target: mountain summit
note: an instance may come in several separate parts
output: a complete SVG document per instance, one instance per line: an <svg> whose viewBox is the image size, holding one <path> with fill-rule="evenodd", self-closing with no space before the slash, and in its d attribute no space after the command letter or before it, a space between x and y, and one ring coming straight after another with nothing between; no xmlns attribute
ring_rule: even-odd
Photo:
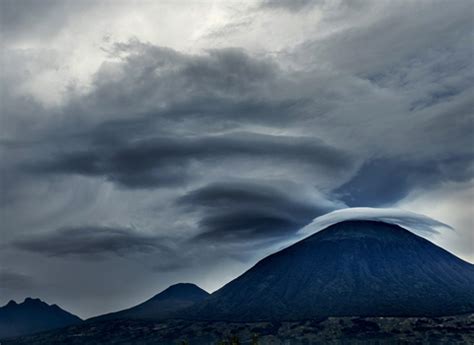
<svg viewBox="0 0 474 345"><path fill-rule="evenodd" d="M357 220L337 223L287 248L265 258L249 270L214 293L206 300L181 313L184 318L237 321L278 320L294 320L311 319L332 316L438 316L474 312L474 265L467 263L427 240L399 226L376 221Z"/></svg>
<svg viewBox="0 0 474 345"><path fill-rule="evenodd" d="M209 296L209 293L194 284L186 283L179 283L169 287L148 300L138 305L128 309L112 313L107 314L89 319L94 321L101 320L124 319L162 319L168 317L174 312L180 309L189 307L195 303L204 299Z"/></svg>
<svg viewBox="0 0 474 345"><path fill-rule="evenodd" d="M56 305L49 305L39 299L27 298L23 302L19 304L12 300L6 305L0 308L0 338L6 338L59 328L79 323L82 321L80 318L62 309Z"/></svg>

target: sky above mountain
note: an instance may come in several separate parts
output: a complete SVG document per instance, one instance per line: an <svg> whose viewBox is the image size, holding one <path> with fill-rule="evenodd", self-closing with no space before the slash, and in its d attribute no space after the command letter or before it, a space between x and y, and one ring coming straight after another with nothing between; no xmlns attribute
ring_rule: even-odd
<svg viewBox="0 0 474 345"><path fill-rule="evenodd" d="M323 214L348 207L393 207L424 214L455 229L425 236L463 259L474 263L473 215L474 188L473 177L473 5L472 1L285 1L55 1L4 0L0 2L1 48L1 201L0 302L32 296L57 304L82 317L122 309L143 301L174 282L193 282L211 292L252 266L258 259L298 238L301 229Z"/></svg>

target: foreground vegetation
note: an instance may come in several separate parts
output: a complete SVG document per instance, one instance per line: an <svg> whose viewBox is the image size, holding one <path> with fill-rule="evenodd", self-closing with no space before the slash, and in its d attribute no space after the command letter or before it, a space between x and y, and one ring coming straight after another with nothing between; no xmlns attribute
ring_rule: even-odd
<svg viewBox="0 0 474 345"><path fill-rule="evenodd" d="M1 341L1 345L80 345L158 345L239 345L243 344L262 345L343 344L474 344L474 314L461 316L430 318L395 318L391 317L369 318L352 317L334 318L296 322L256 322L250 323L190 321L174 320L163 322L154 321L122 320L88 323L34 335Z"/></svg>

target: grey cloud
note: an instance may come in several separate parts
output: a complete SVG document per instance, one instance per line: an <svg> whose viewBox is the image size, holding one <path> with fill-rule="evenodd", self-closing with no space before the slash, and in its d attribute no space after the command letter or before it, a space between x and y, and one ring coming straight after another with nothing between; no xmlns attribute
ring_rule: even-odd
<svg viewBox="0 0 474 345"><path fill-rule="evenodd" d="M314 53L313 58L317 58L324 54L326 58L331 58L331 62L339 68L377 79L382 75L391 75L404 76L409 79L414 77L419 69L439 73L447 73L446 68L464 68L465 59L461 64L459 58L469 53L469 48L463 45L468 41L472 30L470 11L473 5L468 1L459 1L445 8L445 11L439 11L442 1L435 2L421 1L414 3L405 3L395 2L385 5L375 3L370 9L376 14L379 9L384 8L385 12L373 17L363 25L353 27L349 29L338 31L321 41L314 42ZM341 50L351 51L352 55L340 54ZM412 33L412 40L404 39ZM453 50L446 50L450 48L457 48ZM434 70L435 65L439 70ZM406 73L409 69L411 73Z"/></svg>
<svg viewBox="0 0 474 345"><path fill-rule="evenodd" d="M243 50L235 48L211 49L200 55L183 54L168 48L159 47L131 40L130 42L116 45L110 54L120 56L123 62L114 64L104 64L95 76L95 91L88 98L79 100L83 103L101 107L105 110L112 110L121 112L131 110L135 113L139 113L141 109L161 112L169 107L173 108L182 103L189 103L195 99L225 101L233 102L245 97L249 98L261 92L261 87L266 83L271 83L278 74L278 66L272 60L252 57Z"/></svg>
<svg viewBox="0 0 474 345"><path fill-rule="evenodd" d="M199 239L225 241L229 242L236 241L247 241L253 239L272 239L283 236L288 236L311 221L315 217L337 208L336 204L321 197L312 195L309 191L305 191L299 186L278 181L272 183L260 181L227 181L229 182L213 183L189 192L178 200L178 205L184 207L189 212L196 212L199 218L198 223L200 230Z"/></svg>
<svg viewBox="0 0 474 345"><path fill-rule="evenodd" d="M307 165L314 171L336 171L345 169L353 165L349 154L330 146L315 138L264 135L255 133L235 133L227 135L196 137L161 137L130 143L125 143L103 147L91 148L86 151L61 154L49 161L41 161L30 165L26 168L35 173L45 173L78 174L88 176L106 176L109 180L129 188L139 188L163 186L170 186L186 182L191 176L190 168L193 161L201 161L208 164L208 170L219 161L237 159L251 160L253 166L259 166L262 159L269 159L276 165L298 164L302 166Z"/></svg>
<svg viewBox="0 0 474 345"><path fill-rule="evenodd" d="M371 3L371 1L363 0L342 1L326 0L262 0L259 5L259 9L270 10L285 10L295 14L303 10L310 10L315 7L322 11L323 16L320 20L328 21L333 20L348 19L349 15L362 9L366 9Z"/></svg>
<svg viewBox="0 0 474 345"><path fill-rule="evenodd" d="M473 28L471 14L473 5L468 1L459 1L447 7L443 2L420 1L410 3L394 2L386 3L374 2L368 8L365 15L354 21L354 25L347 27L340 23L340 29L329 35L313 40L309 39L294 51L294 57L307 68L317 66L324 60L327 64L328 68L370 83L373 92L372 96L367 95L367 100L379 98L383 94L397 99L397 104L390 104L387 99L379 104L385 103L385 107L374 106L372 121L369 125L374 127L371 133L364 132L363 136L368 137L392 121L396 122L396 133L403 136L403 131L410 127L418 133L409 133L432 143L424 147L424 152L443 150L444 144L438 145L439 137L449 137L451 146L458 149L468 148L460 141L467 136L458 136L454 141L451 133L441 133L445 127L437 125L435 131L426 131L423 122L448 104L452 104L452 109L457 104L464 103L466 98L472 99L472 83L474 72L471 44ZM362 126L350 122L352 116L363 122L370 113L365 116L366 108L361 110L354 109L352 114L345 114L343 118L346 124L363 131ZM449 118L449 127L458 126L458 132L466 128L473 128L472 121L467 127L459 121L452 121L455 110L451 109ZM396 138L394 143L383 142L387 148L397 145L403 145L404 141ZM403 151L409 151L410 147L403 147ZM411 138L409 142L415 141L419 138Z"/></svg>
<svg viewBox="0 0 474 345"><path fill-rule="evenodd" d="M364 163L358 172L347 182L333 192L350 206L383 206L392 205L401 200L414 190L420 188L433 188L444 182L452 181L459 182L468 181L474 174L474 156L467 156L454 157L419 161L412 161L401 158L381 158L368 161Z"/></svg>
<svg viewBox="0 0 474 345"><path fill-rule="evenodd" d="M22 290L35 287L35 282L33 278L27 275L9 270L3 268L0 272L0 292L1 290L15 291Z"/></svg>
<svg viewBox="0 0 474 345"><path fill-rule="evenodd" d="M108 255L124 256L134 254L143 254L169 251L169 247L166 244L166 239L141 233L133 229L129 228L98 226L83 226L79 227L62 228L46 233L33 235L27 238L18 239L11 244L18 249L53 257L60 257L77 256L87 260L88 259L94 260L101 259Z"/></svg>
<svg viewBox="0 0 474 345"><path fill-rule="evenodd" d="M253 57L240 48L211 49L200 55L184 54L171 49L147 44L132 40L126 43L117 43L110 52L113 62L105 62L94 76L91 90L84 94L72 88L67 90L68 102L60 109L43 109L42 105L12 94L8 94L5 121L9 126L6 136L22 121L37 121L38 125L29 134L44 139L49 136L58 137L61 133L72 134L77 130L77 123L91 131L105 127L126 126L136 134L143 135L158 131L169 133L190 134L202 131L215 132L242 127L247 123L264 123L288 122L294 118L294 112L307 104L309 98L300 96L297 92L287 95L286 77L273 60ZM9 50L7 71L16 70L18 62L34 72L39 68L41 72L52 58L43 50L34 53L40 56L32 58L33 51L20 53ZM18 83L18 73L9 73L9 83ZM30 73L22 72L22 79L31 78Z"/></svg>
<svg viewBox="0 0 474 345"><path fill-rule="evenodd" d="M326 96L325 88L306 85L298 80L305 75L297 76L283 71L273 59L252 56L243 50L234 48L212 49L200 55L184 54L170 49L133 41L117 45L111 54L121 57L118 63L104 63L95 76L93 90L86 95L71 98L64 111L67 120L63 127L69 123L73 130L78 120L84 126L90 125L92 131L96 125L113 132L112 127L127 126L130 131L127 135L136 134L147 136L151 133L175 133L179 135L195 135L202 132L211 133L233 130L247 130L249 126L278 127L284 125L290 128L298 124L298 119L307 119L307 110L313 106L313 93L317 92ZM327 100L318 102L318 108L325 109L329 107Z"/></svg>
<svg viewBox="0 0 474 345"><path fill-rule="evenodd" d="M318 0L265 0L261 2L260 7L266 9L282 9L287 10L293 12L297 12L309 7L314 6L323 2L324 1Z"/></svg>
<svg viewBox="0 0 474 345"><path fill-rule="evenodd" d="M29 24L44 20L44 16L48 14L51 10L60 5L61 1L54 0L44 1L11 0L5 0L0 3L1 23L1 28L3 33L10 33L21 30L24 30L25 24Z"/></svg>
<svg viewBox="0 0 474 345"><path fill-rule="evenodd" d="M54 35L58 33L66 25L73 15L90 7L93 3L89 1L55 0L44 0L40 1L30 0L2 0L0 3L0 21L1 33L3 40L12 41L26 38Z"/></svg>

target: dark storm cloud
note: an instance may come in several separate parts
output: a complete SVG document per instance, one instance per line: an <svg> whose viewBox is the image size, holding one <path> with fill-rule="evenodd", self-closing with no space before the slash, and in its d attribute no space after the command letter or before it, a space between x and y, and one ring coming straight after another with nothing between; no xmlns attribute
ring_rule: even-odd
<svg viewBox="0 0 474 345"><path fill-rule="evenodd" d="M414 190L418 188L432 188L444 182L452 181L461 182L468 181L474 174L474 156L465 156L463 157L453 157L448 159L440 160L412 161L400 159L383 158L371 160L362 165L360 169L352 178L352 179L335 190L335 194L339 196L347 205L356 207L363 206L384 206L391 205L401 200Z"/></svg>
<svg viewBox="0 0 474 345"><path fill-rule="evenodd" d="M84 226L80 227L61 228L47 233L33 235L28 238L20 239L13 242L13 246L22 250L42 254L53 257L79 256L83 259L100 259L107 255L125 256L130 254L134 254L160 252L166 252L170 250L166 245L166 240L158 237L144 234L130 228L109 227L101 226Z"/></svg>
<svg viewBox="0 0 474 345"><path fill-rule="evenodd" d="M280 180L274 182L275 186L269 185L256 181L228 181L230 182L213 183L190 192L178 200L178 205L184 206L187 211L197 212L199 219L198 224L201 232L197 237L201 239L225 241L247 241L253 239L264 238L269 239L281 236L289 235L310 222L316 217L334 209L335 205L323 199L310 198L296 186L282 184Z"/></svg>
<svg viewBox="0 0 474 345"><path fill-rule="evenodd" d="M61 154L49 161L40 161L26 168L35 173L43 173L76 174L88 176L102 176L125 187L132 188L140 188L166 186L171 186L183 183L190 179L192 175L189 169L194 161L208 163L208 169L222 161L236 159L251 160L256 167L269 162L264 159L270 160L275 166L291 164L309 165L312 170L335 171L345 169L351 166L352 160L348 154L340 150L330 146L315 138L265 135L253 133L236 133L227 135L199 137L161 137L130 143L124 143L103 147L91 148L86 151Z"/></svg>
<svg viewBox="0 0 474 345"><path fill-rule="evenodd" d="M29 109L24 109L25 114L18 114L24 107L24 99L17 99L9 108L16 110L5 112L5 123L11 125L17 124L20 117L23 121L40 120L48 133L41 133L42 140L48 137L57 138L60 134L73 136L79 123L90 132L102 132L107 137L95 136L96 140L121 139L123 135L148 136L152 133L185 134L207 133L239 128L251 123L266 124L290 124L295 122L298 111L307 106L310 101L307 95L301 95L296 91L287 92L291 89L285 76L273 60L253 57L240 48L211 49L200 55L185 54L171 49L131 40L127 43L116 43L110 51L110 55L114 62L104 63L94 76L90 92L77 95L73 93L56 119L61 120L48 122L50 114L42 114L41 104L35 104ZM32 117L34 110L41 112Z"/></svg>
<svg viewBox="0 0 474 345"><path fill-rule="evenodd" d="M276 128L283 126L290 128L297 126L299 120L307 118L307 108L316 106L317 115L327 110L331 98L323 87L314 87L302 84L297 78L306 78L286 73L272 59L251 56L242 49L230 48L208 50L200 55L185 54L166 48L146 44L132 40L127 43L115 45L110 54L121 62L104 64L95 75L93 91L68 103L64 112L82 123L89 121L95 125L97 130L108 130L109 138L115 138L114 131L121 126L128 126L127 135L137 134L147 136L151 133L175 133L182 135L219 132L239 129L246 130L249 125L269 126ZM318 101L315 106L312 96L316 92L326 97L326 101Z"/></svg>
<svg viewBox="0 0 474 345"><path fill-rule="evenodd" d="M204 114L209 110L216 112L219 106L214 108L210 101L236 103L243 99L251 99L255 96L261 96L262 86L275 80L279 73L278 66L272 60L252 57L243 50L235 48L211 49L200 55L185 54L166 48L151 45L132 40L127 43L115 45L110 54L123 60L121 65L104 65L98 72L95 79L95 92L81 102L86 105L92 105L108 111L114 110L120 112L132 110L135 114L141 111L166 114L170 117L188 115L188 116L199 115L200 106L206 106ZM228 109L224 109L219 114L224 118Z"/></svg>
<svg viewBox="0 0 474 345"><path fill-rule="evenodd" d="M193 162L214 164L216 160L229 162L234 158L242 160L254 160L256 166L262 166L262 158L266 164L289 165L296 163L304 169L308 167L324 172L346 169L351 163L349 155L324 143L315 137L303 137L236 132L250 124L278 126L285 124L293 127L302 110L310 104L307 95L300 95L294 90L287 94L286 80L275 63L270 60L251 57L241 49L213 49L202 55L189 55L132 40L128 43L116 44L110 54L120 57L121 63L111 68L106 63L96 75L92 92L72 100L66 105L64 121L52 124L40 136L52 149L37 153L24 159L29 171L37 174L53 173L101 176L127 188L168 187L184 184L204 171L188 171ZM81 122L82 132L78 132L76 124ZM219 134L225 131L235 134Z"/></svg>

